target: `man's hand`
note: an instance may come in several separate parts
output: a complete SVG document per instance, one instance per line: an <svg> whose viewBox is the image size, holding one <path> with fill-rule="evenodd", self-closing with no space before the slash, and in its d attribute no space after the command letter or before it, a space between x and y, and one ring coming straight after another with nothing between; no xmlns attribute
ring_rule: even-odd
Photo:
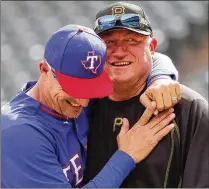
<svg viewBox="0 0 209 189"><path fill-rule="evenodd" d="M153 114L157 104L153 103L155 104L146 109L142 117L142 119L140 118L138 122L129 130L129 123L127 119L125 117L123 120L123 125L121 128L120 132L117 137L118 148L123 151L130 155L136 163L138 163L147 157L149 154L163 137L167 135L174 127L174 124L168 124L175 118L175 114L171 112L175 110L172 108L168 110L164 111L150 120L148 123L146 123L150 118Z"/></svg>
<svg viewBox="0 0 209 189"><path fill-rule="evenodd" d="M173 80L167 79L159 79L155 81L154 81L140 97L140 102L146 107L150 106L151 102L154 101L157 103L157 108L154 113L154 115L157 115L159 111L162 111L172 107L176 104L177 104L180 99L181 99L182 93L181 87L179 83L179 82Z"/></svg>

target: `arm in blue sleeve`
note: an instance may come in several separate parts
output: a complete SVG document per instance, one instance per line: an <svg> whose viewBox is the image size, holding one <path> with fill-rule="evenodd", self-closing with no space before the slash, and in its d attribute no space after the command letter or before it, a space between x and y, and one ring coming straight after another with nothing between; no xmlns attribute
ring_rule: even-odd
<svg viewBox="0 0 209 189"><path fill-rule="evenodd" d="M64 174L61 166L58 162L54 147L48 138L42 134L39 130L25 124L21 125L19 124L14 127L2 131L2 177L1 181L2 187L15 188L67 188L71 187L66 178Z"/></svg>
<svg viewBox="0 0 209 189"><path fill-rule="evenodd" d="M93 179L87 184L83 187L94 188L118 188L131 171L135 168L135 163L134 161L129 155L122 151L118 150L117 150L111 158L104 167L97 175L94 179Z"/></svg>
<svg viewBox="0 0 209 189"><path fill-rule="evenodd" d="M153 57L153 64L152 71L147 80L147 83L148 85L157 79L168 78L170 78L174 80L178 80L178 72L173 63L171 59L167 56L163 54L155 52L154 56Z"/></svg>
<svg viewBox="0 0 209 189"><path fill-rule="evenodd" d="M15 127L2 131L2 165L1 169L2 175L1 184L4 189L6 187L11 188L71 188L72 186L68 181L64 175L62 167L58 161L58 158L55 152L56 150L56 145L52 142L54 138L50 135L43 134L40 130L34 129L33 127L26 125L18 125ZM133 159L126 153L118 150L112 157L98 175L86 185L83 187L100 187L98 188L107 187L112 188L119 187L122 182L128 174L132 171L135 166Z"/></svg>

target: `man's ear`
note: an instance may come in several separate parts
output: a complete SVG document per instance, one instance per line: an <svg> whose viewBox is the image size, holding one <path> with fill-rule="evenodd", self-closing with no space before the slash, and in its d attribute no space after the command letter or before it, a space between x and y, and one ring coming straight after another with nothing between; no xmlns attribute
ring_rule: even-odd
<svg viewBox="0 0 209 189"><path fill-rule="evenodd" d="M45 73L46 74L49 70L50 69L47 63L45 62L47 61L42 60L41 62L40 60L39 67L40 73Z"/></svg>
<svg viewBox="0 0 209 189"><path fill-rule="evenodd" d="M153 37L151 38L150 47L150 51L152 55L153 55L157 47L157 39Z"/></svg>

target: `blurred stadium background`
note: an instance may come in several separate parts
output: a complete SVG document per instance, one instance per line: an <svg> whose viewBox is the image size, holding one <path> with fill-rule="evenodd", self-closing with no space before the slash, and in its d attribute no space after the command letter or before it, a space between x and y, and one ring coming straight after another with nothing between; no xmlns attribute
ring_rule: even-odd
<svg viewBox="0 0 209 189"><path fill-rule="evenodd" d="M37 80L39 75L38 64L42 57L45 44L47 40L58 28L68 24L79 24L93 28L96 13L100 8L117 1L2 1L1 4L1 105L10 100L24 83L30 80ZM166 54L172 59L180 74L179 81L195 90L208 100L208 5L208 1L128 1L142 6L147 14L154 29L154 34L158 41L158 47L157 51Z"/></svg>

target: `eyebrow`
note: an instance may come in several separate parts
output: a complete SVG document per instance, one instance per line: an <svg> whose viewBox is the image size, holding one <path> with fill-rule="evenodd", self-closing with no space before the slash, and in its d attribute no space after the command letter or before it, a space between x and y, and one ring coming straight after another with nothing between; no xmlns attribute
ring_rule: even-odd
<svg viewBox="0 0 209 189"><path fill-rule="evenodd" d="M129 30L125 33L128 34L135 34L137 33Z"/></svg>
<svg viewBox="0 0 209 189"><path fill-rule="evenodd" d="M101 37L112 36L112 32L106 32L100 35Z"/></svg>

